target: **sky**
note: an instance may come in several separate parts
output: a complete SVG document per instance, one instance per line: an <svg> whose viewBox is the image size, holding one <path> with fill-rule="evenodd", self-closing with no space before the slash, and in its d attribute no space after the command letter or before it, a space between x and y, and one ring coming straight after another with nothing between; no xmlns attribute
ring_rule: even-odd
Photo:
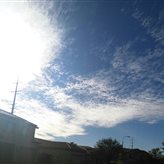
<svg viewBox="0 0 164 164"><path fill-rule="evenodd" d="M161 0L136 0L132 1L128 0L124 1L120 0L86 0L80 1L74 0L62 1L31 1L21 0L19 1L0 1L0 8L0 108L9 112L11 112L16 81L19 79L19 82L14 114L23 118L35 124L40 128L36 130L35 137L55 141L73 142L82 145L94 146L98 140L110 137L124 143L124 147L130 148L133 140L133 146L140 149L147 150L160 146L164 139L164 50L164 2Z"/></svg>

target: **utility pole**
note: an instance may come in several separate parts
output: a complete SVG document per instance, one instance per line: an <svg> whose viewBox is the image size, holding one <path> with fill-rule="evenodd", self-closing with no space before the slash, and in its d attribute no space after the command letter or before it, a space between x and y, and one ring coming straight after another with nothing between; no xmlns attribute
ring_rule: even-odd
<svg viewBox="0 0 164 164"><path fill-rule="evenodd" d="M134 138L132 136L131 141L131 149L133 149L134 145Z"/></svg>
<svg viewBox="0 0 164 164"><path fill-rule="evenodd" d="M16 86L14 93L14 97L13 101L11 114L15 113L14 112L15 104L16 100L16 96L18 91L17 92L18 86L18 81L17 79Z"/></svg>
<svg viewBox="0 0 164 164"><path fill-rule="evenodd" d="M124 139L126 138L130 138L130 136L123 136L122 141L122 147L124 147Z"/></svg>

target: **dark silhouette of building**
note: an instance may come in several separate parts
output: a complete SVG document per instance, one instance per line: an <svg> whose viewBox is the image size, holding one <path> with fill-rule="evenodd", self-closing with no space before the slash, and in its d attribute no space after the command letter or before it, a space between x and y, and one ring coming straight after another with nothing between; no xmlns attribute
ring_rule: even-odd
<svg viewBox="0 0 164 164"><path fill-rule="evenodd" d="M35 157L36 147L34 143L34 138L35 130L37 127L36 125L29 122L28 121L21 118L5 111L1 110L0 111L0 163L5 162L21 162L25 161L28 163L29 163L34 160Z"/></svg>
<svg viewBox="0 0 164 164"><path fill-rule="evenodd" d="M36 143L38 144L37 149L38 147L37 156L37 163L39 164L42 162L40 161L46 160L53 164L55 163L59 164L87 164L87 162L89 159L88 154L89 154L87 150L83 147L81 147L73 143L62 142L58 142L48 141L40 139L35 139Z"/></svg>
<svg viewBox="0 0 164 164"><path fill-rule="evenodd" d="M79 146L73 143L61 142L56 142L50 141L34 138L35 133L36 125L28 121L17 116L2 110L0 110L0 163L7 164L57 164L82 164L86 163L85 164L89 161L89 157L87 147L83 146Z"/></svg>

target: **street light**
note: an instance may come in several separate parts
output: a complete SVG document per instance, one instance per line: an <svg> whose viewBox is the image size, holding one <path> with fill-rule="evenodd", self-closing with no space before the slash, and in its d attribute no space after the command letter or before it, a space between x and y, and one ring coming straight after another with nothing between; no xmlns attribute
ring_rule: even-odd
<svg viewBox="0 0 164 164"><path fill-rule="evenodd" d="M124 139L126 138L130 138L130 136L123 136L122 141L122 148L124 144Z"/></svg>
<svg viewBox="0 0 164 164"><path fill-rule="evenodd" d="M133 149L134 145L134 139L135 138L131 137L131 149Z"/></svg>

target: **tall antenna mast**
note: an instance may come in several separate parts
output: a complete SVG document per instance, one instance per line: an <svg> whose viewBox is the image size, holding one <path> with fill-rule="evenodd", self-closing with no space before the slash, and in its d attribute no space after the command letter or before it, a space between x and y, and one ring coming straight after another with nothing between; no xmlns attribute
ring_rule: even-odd
<svg viewBox="0 0 164 164"><path fill-rule="evenodd" d="M14 93L14 97L13 101L11 114L15 113L14 112L15 105L17 92L18 86L18 81L17 79L16 86Z"/></svg>

